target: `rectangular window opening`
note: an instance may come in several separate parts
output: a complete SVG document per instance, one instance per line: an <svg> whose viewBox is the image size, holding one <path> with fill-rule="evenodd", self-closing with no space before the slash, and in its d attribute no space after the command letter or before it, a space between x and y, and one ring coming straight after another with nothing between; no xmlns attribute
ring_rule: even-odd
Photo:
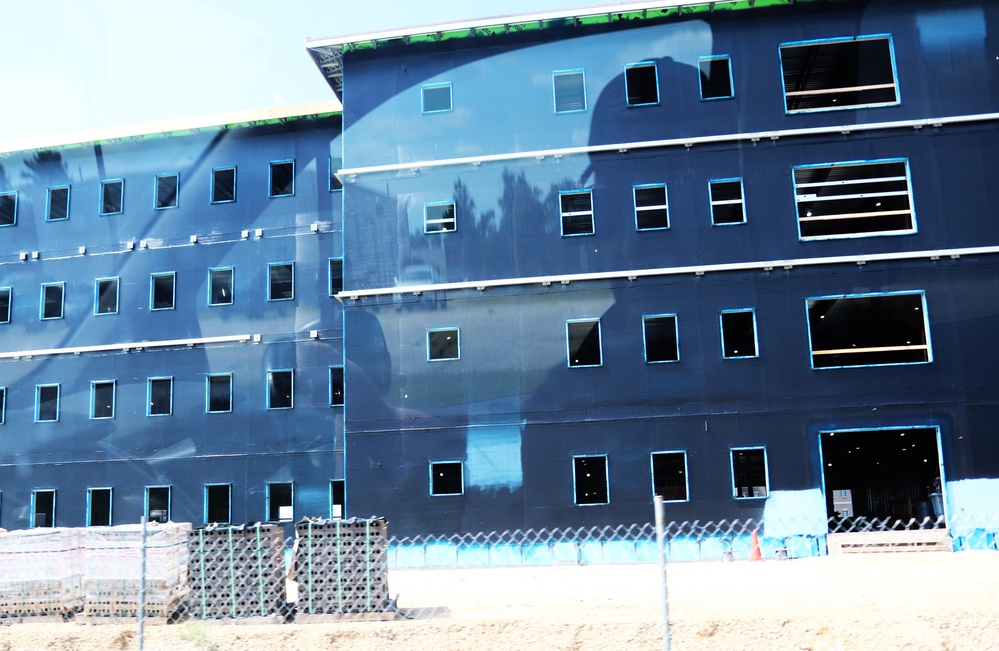
<svg viewBox="0 0 999 651"><path fill-rule="evenodd" d="M46 215L46 221L58 221L68 219L69 213L70 186L58 186L48 188Z"/></svg>
<svg viewBox="0 0 999 651"><path fill-rule="evenodd" d="M556 113L565 113L586 111L586 99L584 73L582 70L569 70L553 72L554 104Z"/></svg>
<svg viewBox="0 0 999 651"><path fill-rule="evenodd" d="M625 68L626 99L628 107L655 105L659 103L659 92L657 70L655 62L642 62L629 65Z"/></svg>
<svg viewBox="0 0 999 651"><path fill-rule="evenodd" d="M449 360L457 360L460 356L459 333L458 328L440 328L427 330L428 361Z"/></svg>
<svg viewBox="0 0 999 651"><path fill-rule="evenodd" d="M330 487L330 517L336 519L341 519L345 517L345 480L331 480Z"/></svg>
<svg viewBox="0 0 999 651"><path fill-rule="evenodd" d="M154 208L159 209L175 208L178 207L179 193L179 178L178 174L165 174L156 176Z"/></svg>
<svg viewBox="0 0 999 651"><path fill-rule="evenodd" d="M893 294L829 297L807 299L807 306L812 363L813 369L825 368L925 363L932 361L925 297L922 292Z"/></svg>
<svg viewBox="0 0 999 651"><path fill-rule="evenodd" d="M431 462L430 466L431 480L431 496L458 495L463 494L463 465L461 461L444 461L440 462Z"/></svg>
<svg viewBox="0 0 999 651"><path fill-rule="evenodd" d="M274 161L270 163L269 180L269 197L275 197L290 196L294 194L294 160L288 160L286 161Z"/></svg>
<svg viewBox="0 0 999 651"><path fill-rule="evenodd" d="M422 86L422 113L432 113L452 111L452 86L450 82L443 83L429 84Z"/></svg>
<svg viewBox="0 0 999 651"><path fill-rule="evenodd" d="M294 374L292 370L273 370L267 372L268 394L267 409L289 409L293 408L293 402Z"/></svg>
<svg viewBox="0 0 999 651"><path fill-rule="evenodd" d="M147 416L166 416L172 414L172 400L173 378L168 377L164 378L149 378L147 381L148 401L147 410Z"/></svg>
<svg viewBox="0 0 999 651"><path fill-rule="evenodd" d="M343 290L343 259L330 258L329 261L329 296L335 296Z"/></svg>
<svg viewBox="0 0 999 651"><path fill-rule="evenodd" d="M95 381L91 383L91 419L112 419L115 415L115 403L116 385L115 381Z"/></svg>
<svg viewBox="0 0 999 651"><path fill-rule="evenodd" d="M569 367L592 367L602 365L602 357L600 323L599 319L568 320L566 324L567 336L568 362Z"/></svg>
<svg viewBox="0 0 999 651"><path fill-rule="evenodd" d="M119 278L103 278L95 280L95 315L114 314L118 312Z"/></svg>
<svg viewBox="0 0 999 651"><path fill-rule="evenodd" d="M233 284L234 272L233 268L209 269L209 306L230 305L233 303Z"/></svg>
<svg viewBox="0 0 999 651"><path fill-rule="evenodd" d="M593 211L592 190L588 190L559 192L562 236L591 235L595 232Z"/></svg>
<svg viewBox="0 0 999 651"><path fill-rule="evenodd" d="M289 482L276 482L267 484L267 519L269 522L294 521L293 496L293 483Z"/></svg>
<svg viewBox="0 0 999 651"><path fill-rule="evenodd" d="M441 202L425 204L424 208L425 226L425 233L454 232L456 228L455 203L451 202Z"/></svg>
<svg viewBox="0 0 999 651"><path fill-rule="evenodd" d="M665 184L635 185L633 189L636 220L636 227L638 231L664 229L669 227L667 200L667 193Z"/></svg>
<svg viewBox="0 0 999 651"><path fill-rule="evenodd" d="M207 413L226 413L232 411L232 374L213 374L207 376Z"/></svg>
<svg viewBox="0 0 999 651"><path fill-rule="evenodd" d="M767 465L765 448L735 448L730 450L731 456L733 483L733 497L738 499L751 498L765 498L769 494Z"/></svg>
<svg viewBox="0 0 999 651"><path fill-rule="evenodd" d="M574 499L576 505L600 505L609 503L607 455L595 455L593 456L577 456L573 458Z"/></svg>
<svg viewBox="0 0 999 651"><path fill-rule="evenodd" d="M59 319L63 318L64 299L64 282L42 284L42 291L41 319Z"/></svg>
<svg viewBox="0 0 999 651"><path fill-rule="evenodd" d="M17 192L2 192L0 195L0 226L11 226L16 224L17 200Z"/></svg>
<svg viewBox="0 0 999 651"><path fill-rule="evenodd" d="M157 273L151 274L151 282L150 310L159 310L174 309L175 303L175 272L167 272L165 273Z"/></svg>
<svg viewBox="0 0 999 651"><path fill-rule="evenodd" d="M330 159L329 170L330 174L329 179L329 191L336 191L344 189L341 179L337 176L343 165L343 158L340 156L331 156Z"/></svg>
<svg viewBox="0 0 999 651"><path fill-rule="evenodd" d="M6 387L0 387L0 425L3 425L5 423L6 401L6 397L7 391Z"/></svg>
<svg viewBox="0 0 999 651"><path fill-rule="evenodd" d="M45 489L43 490L33 490L31 495L32 509L31 528L46 528L55 527L55 518L56 490Z"/></svg>
<svg viewBox="0 0 999 651"><path fill-rule="evenodd" d="M103 526L112 526L112 489L108 487L101 488L88 488L87 503L87 519L86 526L90 527Z"/></svg>
<svg viewBox="0 0 999 651"><path fill-rule="evenodd" d="M273 263L268 265L268 301L287 300L292 300L294 297L294 263Z"/></svg>
<svg viewBox="0 0 999 651"><path fill-rule="evenodd" d="M758 356L755 314L752 310L734 310L730 311L723 311L720 316L720 321L723 356L727 358L749 358Z"/></svg>
<svg viewBox="0 0 999 651"><path fill-rule="evenodd" d="M209 484L204 487L205 495L205 524L227 524L231 522L231 484Z"/></svg>
<svg viewBox="0 0 999 651"><path fill-rule="evenodd" d="M664 501L675 502L688 501L688 486L686 460L686 452L656 452L651 455L652 471L654 495L659 495Z"/></svg>
<svg viewBox="0 0 999 651"><path fill-rule="evenodd" d="M101 181L101 205L100 214L104 215L119 214L123 212L123 179Z"/></svg>
<svg viewBox="0 0 999 651"><path fill-rule="evenodd" d="M745 223L743 188L741 179L722 179L710 181L709 186L711 205L712 225L725 225Z"/></svg>
<svg viewBox="0 0 999 651"><path fill-rule="evenodd" d="M36 397L35 422L54 422L59 420L60 400L60 384L49 384L47 385L36 385Z"/></svg>
<svg viewBox="0 0 999 651"><path fill-rule="evenodd" d="M646 363L675 362L679 360L677 318L676 315L654 315L643 317L643 325Z"/></svg>
<svg viewBox="0 0 999 651"><path fill-rule="evenodd" d="M236 167L221 167L212 170L211 191L211 204L227 203L235 201L236 195Z"/></svg>
<svg viewBox="0 0 999 651"><path fill-rule="evenodd" d="M330 406L340 406L344 405L344 369L341 365L329 368L329 402Z"/></svg>
<svg viewBox="0 0 999 651"><path fill-rule="evenodd" d="M900 102L895 71L892 42L890 36L868 36L852 38L803 43L790 43L779 46L784 85L785 105L788 113L896 105Z"/></svg>
<svg viewBox="0 0 999 651"><path fill-rule="evenodd" d="M11 320L12 294L12 288L8 287L0 288L0 323L9 323Z"/></svg>
<svg viewBox="0 0 999 651"><path fill-rule="evenodd" d="M147 486L145 491L146 505L145 514L149 522L168 523L171 519L172 486Z"/></svg>
<svg viewBox="0 0 999 651"><path fill-rule="evenodd" d="M701 100L727 99L734 96L731 69L731 59L727 56L713 56L711 57L702 57L698 60L700 79Z"/></svg>

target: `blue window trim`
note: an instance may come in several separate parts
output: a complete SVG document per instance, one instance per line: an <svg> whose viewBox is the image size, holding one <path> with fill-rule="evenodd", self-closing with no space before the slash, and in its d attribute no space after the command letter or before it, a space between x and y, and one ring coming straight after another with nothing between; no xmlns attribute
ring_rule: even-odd
<svg viewBox="0 0 999 651"><path fill-rule="evenodd" d="M437 202L430 202L424 203L424 234L434 234L456 232L457 216L456 206L454 201L439 201ZM430 220L429 210L437 206L450 206L452 210L452 217L450 220L438 219ZM431 224L441 224L442 228L435 230L430 230ZM448 221L452 222L449 229L446 225Z"/></svg>
<svg viewBox="0 0 999 651"><path fill-rule="evenodd" d="M179 178L179 172L172 172L159 174L155 175L153 198L153 210L160 210L179 208L179 195L180 191ZM172 204L158 205L159 193L159 180L170 177L175 177L175 192Z"/></svg>
<svg viewBox="0 0 999 651"><path fill-rule="evenodd" d="M273 522L294 521L295 487L294 481L290 480L286 481L267 481L265 487L265 517L264 521L269 522ZM288 519L284 519L278 518L273 520L269 518L271 510L271 498L272 486L276 485L289 485L291 490L291 504L293 511L292 517Z"/></svg>
<svg viewBox="0 0 999 651"><path fill-rule="evenodd" d="M732 498L736 500L766 500L770 494L769 466L767 450L766 446L743 446L739 447L729 447L731 487ZM740 451L748 451L751 450L763 450L764 474L766 495L760 496L738 496L735 480L734 453Z"/></svg>
<svg viewBox="0 0 999 651"><path fill-rule="evenodd" d="M329 171L328 184L329 182L328 191L331 192L340 192L343 188L342 180L338 180L335 175L335 173L342 169L343 161L343 156L331 156L328 158ZM334 161L339 160L339 167L334 167ZM339 185L339 187L335 187L335 183Z"/></svg>
<svg viewBox="0 0 999 651"><path fill-rule="evenodd" d="M4 224L0 224L0 227L5 227L14 226L17 224L18 192L16 191L7 191L3 192L0 192L0 197L13 196L13 213L12 215L13 219L11 223Z"/></svg>
<svg viewBox="0 0 999 651"><path fill-rule="evenodd" d="M295 299L295 265L294 261L287 261L283 262L278 262L268 263L267 284L267 301L289 301ZM291 266L291 296L286 298L272 298L272 269L280 266Z"/></svg>
<svg viewBox="0 0 999 651"><path fill-rule="evenodd" d="M265 384L266 410L286 410L294 408L295 386L295 374L293 368L278 368L276 369L267 369L265 376ZM276 373L286 373L290 374L291 386L289 401L290 405L286 407L275 407L271 406L271 376Z"/></svg>
<svg viewBox="0 0 999 651"><path fill-rule="evenodd" d="M427 362L452 361L459 360L461 356L460 335L460 329L456 326L446 326L448 327L427 328ZM454 332L456 338L457 352L457 356L453 357L431 358L430 350L431 352L430 335L435 332Z"/></svg>
<svg viewBox="0 0 999 651"><path fill-rule="evenodd" d="M758 331L755 308L735 308L729 309L721 310L719 316L719 327L722 359L745 359L756 358L760 357ZM754 346L755 350L753 355L742 355L726 356L725 350L724 315L737 313L748 313L752 314L753 322Z"/></svg>
<svg viewBox="0 0 999 651"><path fill-rule="evenodd" d="M55 320L64 318L65 310L65 282L52 282L41 284L41 290L39 312L39 316L40 320ZM45 317L45 297L46 289L52 287L60 287L60 301L59 316Z"/></svg>
<svg viewBox="0 0 999 651"><path fill-rule="evenodd" d="M708 182L709 200L711 208L711 221L713 227L737 226L747 223L745 200L745 189L742 177L734 177L732 178L726 178L710 179ZM715 205L731 205L736 203L734 200L730 200L715 202L712 198L712 186L717 183L731 183L738 182L740 189L740 199L738 203L741 206L742 220L738 222L716 223L715 219L714 210Z"/></svg>
<svg viewBox="0 0 999 651"><path fill-rule="evenodd" d="M423 84L421 87L421 113L426 115L430 114L450 112L453 110L453 91L452 82L442 82ZM425 91L445 87L449 89L449 106L445 109L438 109L426 110Z"/></svg>
<svg viewBox="0 0 999 651"><path fill-rule="evenodd" d="M341 288L343 284L343 279L344 257L333 257L329 259L329 263L327 267L329 275L327 286L328 292L328 296L334 297L340 292L333 292L333 284L332 263L336 262L340 262L340 277L339 277Z"/></svg>
<svg viewBox="0 0 999 651"><path fill-rule="evenodd" d="M13 292L12 287L0 287L0 295L6 293L7 297L8 310L6 314L0 313L0 324L10 323L12 319L13 305Z"/></svg>
<svg viewBox="0 0 999 651"><path fill-rule="evenodd" d="M174 386L174 378L171 376L159 376L155 377L147 377L146 417L165 417L173 415ZM170 398L168 412L156 414L151 413L152 405L152 387L154 381L162 381L165 380L169 381L170 393Z"/></svg>
<svg viewBox="0 0 999 651"><path fill-rule="evenodd" d="M233 412L233 373L211 373L206 375L205 388L206 393L205 408L206 414L229 413ZM214 378L224 378L228 378L228 408L224 410L211 410L211 380Z"/></svg>
<svg viewBox="0 0 999 651"><path fill-rule="evenodd" d="M588 100L586 90L585 72L583 68L556 70L552 72L553 106L555 114L564 114L581 113L586 111L588 106ZM579 75L582 83L583 102L583 107L579 109L559 110L557 100L557 91L555 87L555 78L561 76L567 76L570 75Z"/></svg>
<svg viewBox="0 0 999 651"><path fill-rule="evenodd" d="M85 527L92 527L92 515L93 491L103 491L105 490L109 492L108 519L110 523L114 523L113 514L113 487L109 486L96 486L87 488L86 519Z"/></svg>
<svg viewBox="0 0 999 651"><path fill-rule="evenodd" d="M280 160L273 160L269 162L268 173L268 198L275 198L286 197L295 195L295 182L296 178L295 159L284 159ZM285 164L291 164L292 176L291 190L289 193L279 194L273 194L273 180L272 178L275 165L282 165Z"/></svg>
<svg viewBox="0 0 999 651"><path fill-rule="evenodd" d="M572 467L573 481L572 492L574 505L580 507L596 507L609 505L611 501L609 463L608 454L581 454L572 456ZM605 488L606 492L606 501L597 503L581 504L578 501L578 492L577 488L578 484L576 474L576 459L586 459L588 458L602 458L604 462Z"/></svg>
<svg viewBox="0 0 999 651"><path fill-rule="evenodd" d="M95 420L105 420L114 419L116 414L116 380L96 380L91 382L90 403L90 419ZM97 385L106 385L111 384L112 389L111 416L95 416L96 396Z"/></svg>
<svg viewBox="0 0 999 651"><path fill-rule="evenodd" d="M237 172L237 168L235 165L212 168L211 180L209 190L209 203L217 205L236 202ZM228 171L232 169L233 175L233 199L217 200L214 199L215 194L216 172Z"/></svg>
<svg viewBox="0 0 999 651"><path fill-rule="evenodd" d="M330 479L329 508L330 517L336 519L341 519L347 516L346 515L347 485L345 479ZM341 512L339 515L335 514L333 509L335 505L334 496L334 485L339 482L343 484L343 503Z"/></svg>
<svg viewBox="0 0 999 651"><path fill-rule="evenodd" d="M61 414L61 385L58 383L48 383L46 384L40 384L36 385L35 398L34 422L38 423L47 422L59 422ZM54 419L40 420L41 392L42 388L52 388L56 388L56 398L55 402L56 410Z"/></svg>
<svg viewBox="0 0 999 651"><path fill-rule="evenodd" d="M101 181L101 189L99 199L99 215L104 216L109 215L122 214L124 211L124 178L116 178L114 179L106 179ZM116 211L104 211L104 198L106 186L116 183L120 184L120 209Z"/></svg>
<svg viewBox="0 0 999 651"><path fill-rule="evenodd" d="M655 106L660 104L661 100L657 65L655 61L648 60L631 63L625 65L623 77L624 77L626 106L629 108L633 108L649 106ZM634 68L639 68L642 67L651 67L654 71L656 82L656 98L654 102L645 102L632 104L628 102L628 91L627 70ZM585 91L585 82L584 84L584 93Z"/></svg>
<svg viewBox="0 0 999 651"><path fill-rule="evenodd" d="M0 425L6 424L6 410L7 388L5 385L0 388Z"/></svg>
<svg viewBox="0 0 999 651"><path fill-rule="evenodd" d="M105 316L118 314L119 310L120 282L120 277L106 277L95 279L94 292L94 316ZM113 312L99 312L100 294L100 283L114 280L115 285L114 289L115 295L115 308Z"/></svg>
<svg viewBox="0 0 999 651"><path fill-rule="evenodd" d="M687 454L687 450L661 450L657 451L652 451L649 458L650 464L650 474L651 486L653 498L655 497L655 477L653 460L656 455L675 454L683 454L684 470L685 490L686 498L682 500L662 500L666 503L682 503L691 501L690 494L689 475Z"/></svg>
<svg viewBox="0 0 999 651"><path fill-rule="evenodd" d="M646 364L674 364L680 362L680 346L678 326L678 317L676 313L663 313L659 314L648 314L642 316L643 354L643 358ZM648 352L646 336L646 320L651 319L656 319L659 318L672 318L674 323L677 358L676 360L666 360L648 361Z"/></svg>
<svg viewBox="0 0 999 651"><path fill-rule="evenodd" d="M889 163L903 163L905 167L905 174L909 200L911 224L911 229L892 231L882 231L866 233L855 233L821 236L812 236L806 237L802 235L800 217L796 219L797 225L799 242L839 239L853 239L857 238L908 235L917 233L918 229L911 174L911 168L908 158L898 158L871 159L800 165L792 166L791 173L794 213L798 215L798 186L795 180L795 171L801 169L808 169L859 166L863 165Z"/></svg>
<svg viewBox="0 0 999 651"><path fill-rule="evenodd" d="M150 489L167 489L167 521L172 521L172 485L148 485L144 487L144 504L143 511L147 518L150 518L149 503L149 497Z"/></svg>
<svg viewBox="0 0 999 651"><path fill-rule="evenodd" d="M345 395L346 391L345 382L344 365L333 365L329 367L328 403L330 407L342 407L345 403ZM334 402L333 391L333 372L335 369L339 369L341 374L341 381L343 385L343 398L338 402Z"/></svg>
<svg viewBox="0 0 999 651"><path fill-rule="evenodd" d="M51 186L47 188L46 197L46 204L45 221L47 222L62 221L68 220L70 215L71 187L70 185L60 185L56 186ZM66 217L57 218L53 219L51 216L51 199L53 190L66 190L67 198L66 213Z"/></svg>
<svg viewBox="0 0 999 651"><path fill-rule="evenodd" d="M567 364L567 368L594 368L603 366L602 338L601 321L599 317L594 317L590 318L584 318L570 319L566 320L566 326L565 331L566 335L565 340L566 344ZM597 323L598 338L600 345L600 362L597 364L591 364L571 365L570 334L570 326L575 323Z"/></svg>
<svg viewBox="0 0 999 651"><path fill-rule="evenodd" d="M669 198L668 189L665 183L652 183L648 184L638 184L633 186L633 191L632 195L635 214L635 224L637 232L642 232L662 230L668 230L670 227L670 221ZM663 188L664 202L661 206L647 206L640 209L637 203L637 191L648 188ZM639 226L639 221L638 217L640 212L650 210L659 209L661 208L666 210L666 225L661 227L643 228Z"/></svg>
<svg viewBox="0 0 999 651"><path fill-rule="evenodd" d="M899 82L893 38L890 33L880 33L849 37L839 37L786 42L778 44L778 77L785 108L785 115L793 115L805 113L853 110L891 106L897 106L902 103L901 90L899 86ZM784 84L783 61L783 48L788 47L815 45L827 43L852 42L879 39L888 39L888 44L895 90L896 101L880 103L853 105L830 108L815 108L811 109L787 110L786 90Z"/></svg>
<svg viewBox="0 0 999 651"><path fill-rule="evenodd" d="M438 460L436 461L430 461L428 465L429 477L429 481L428 492L431 497L452 497L464 495L464 463L460 460ZM433 489L434 479L434 474L435 466L445 464L458 464L460 473L461 485L461 490L457 493L435 493Z"/></svg>
<svg viewBox="0 0 999 651"><path fill-rule="evenodd" d="M31 492L31 498L29 524L29 529L39 528L35 524L36 504L36 496L40 493L52 493L52 521L48 526L42 528L54 528L56 525L56 516L57 494L57 489L47 488L45 489L33 489Z"/></svg>
<svg viewBox="0 0 999 651"><path fill-rule="evenodd" d="M166 272L154 272L150 274L150 284L149 307L150 311L156 311L173 310L176 306L176 271L168 271ZM170 307L162 307L158 308L154 307L155 291L155 278L170 277L172 281L171 283L172 289L172 303Z"/></svg>
<svg viewBox="0 0 999 651"><path fill-rule="evenodd" d="M207 295L206 300L209 307L230 305L234 304L234 266L227 266L225 267L211 267L208 269L207 288ZM229 271L229 292L230 294L228 302L213 302L213 272L219 272L222 271Z"/></svg>
<svg viewBox="0 0 999 651"><path fill-rule="evenodd" d="M213 483L205 483L203 486L203 523L207 525L216 521L208 521L208 515L209 511L208 504L208 498L209 488L214 487L228 487L227 510L229 517L225 522L217 522L217 524L230 524L232 520L232 483L218 482Z"/></svg>
<svg viewBox="0 0 999 651"><path fill-rule="evenodd" d="M934 359L925 290L910 290L906 291L878 292L806 297L804 302L805 312L805 323L808 339L809 358L811 369L819 371L852 368L903 366L921 365L933 363ZM848 299L871 297L904 296L920 295L921 299L921 307L926 344L927 360L914 362L895 362L879 364L861 364L837 366L817 367L813 364L815 355L813 346L811 329L809 325L809 302L814 301Z"/></svg>
<svg viewBox="0 0 999 651"><path fill-rule="evenodd" d="M698 81L699 93L701 101L713 101L733 99L735 95L734 81L731 62L732 60L731 56L727 54L717 54L698 57ZM730 94L725 96L713 97L704 97L702 82L700 71L700 66L701 62L719 61L717 60L724 60L728 61L728 70Z"/></svg>
<svg viewBox="0 0 999 651"><path fill-rule="evenodd" d="M595 208L592 188L584 188L580 189L559 191L559 212L560 234L562 238L571 237L585 237L595 235ZM581 195L584 194L589 195L590 207L589 211L564 212L562 205L562 196L567 195ZM588 232L565 234L565 216L585 215L589 213L590 219L590 231Z"/></svg>

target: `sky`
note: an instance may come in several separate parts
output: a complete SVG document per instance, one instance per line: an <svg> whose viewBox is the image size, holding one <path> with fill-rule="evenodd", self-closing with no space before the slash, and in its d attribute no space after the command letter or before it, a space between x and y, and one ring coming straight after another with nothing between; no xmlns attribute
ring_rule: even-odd
<svg viewBox="0 0 999 651"><path fill-rule="evenodd" d="M38 0L5 3L0 11L5 32L0 42L0 144L30 138L72 134L98 129L127 126L329 100L335 96L305 50L305 38L332 37L484 17L570 8L595 4L597 0L428 0L419 3L412 0L307 0L217 0L174 0L165 3L130 0Z"/></svg>

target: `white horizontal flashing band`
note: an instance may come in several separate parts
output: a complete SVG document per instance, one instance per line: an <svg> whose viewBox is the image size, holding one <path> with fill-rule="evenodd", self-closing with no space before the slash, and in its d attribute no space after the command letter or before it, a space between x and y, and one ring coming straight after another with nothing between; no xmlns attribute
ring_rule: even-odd
<svg viewBox="0 0 999 651"><path fill-rule="evenodd" d="M491 287L563 284L581 281L627 279L632 280L642 277L666 276L691 274L698 275L716 272L754 270L770 271L776 268L790 269L796 267L838 264L864 264L871 262L926 259L931 260L948 257L955 258L965 256L999 254L999 246L988 246L909 252L898 252L844 256L803 258L704 265L590 273L542 276L448 283L343 291L337 294L338 299L359 299L367 296L417 294L434 291L470 289L484 290Z"/></svg>
<svg viewBox="0 0 999 651"><path fill-rule="evenodd" d="M138 350L149 348L158 348L177 347L225 343L245 343L254 337L248 333L239 335L208 337L168 340L133 342L114 344L97 345L61 348L4 352L0 352L0 359L14 359L27 357L57 355Z"/></svg>

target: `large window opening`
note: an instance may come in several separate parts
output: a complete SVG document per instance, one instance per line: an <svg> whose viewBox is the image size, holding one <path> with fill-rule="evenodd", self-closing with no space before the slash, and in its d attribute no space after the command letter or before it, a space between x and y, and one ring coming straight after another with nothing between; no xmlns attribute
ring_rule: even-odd
<svg viewBox="0 0 999 651"><path fill-rule="evenodd" d="M48 188L46 221L56 221L68 219L69 213L70 186L57 186Z"/></svg>
<svg viewBox="0 0 999 651"><path fill-rule="evenodd" d="M112 526L112 489L108 487L103 488L88 488L88 494L87 517L86 526Z"/></svg>
<svg viewBox="0 0 999 651"><path fill-rule="evenodd" d="M231 268L209 269L209 305L214 306L225 305L229 305L233 303L233 282L234 270Z"/></svg>
<svg viewBox="0 0 999 651"><path fill-rule="evenodd" d="M205 523L228 524L231 520L231 484L207 484L205 488Z"/></svg>
<svg viewBox="0 0 999 651"><path fill-rule="evenodd" d="M428 329L428 361L453 360L460 359L459 329L455 328Z"/></svg>
<svg viewBox="0 0 999 651"><path fill-rule="evenodd" d="M32 491L32 509L31 528L44 528L55 527L56 490L48 489Z"/></svg>
<svg viewBox="0 0 999 651"><path fill-rule="evenodd" d="M36 422L54 422L59 420L60 398L60 384L48 384L46 385L36 385L36 394L35 417Z"/></svg>
<svg viewBox="0 0 999 651"><path fill-rule="evenodd" d="M715 56L711 57L703 57L698 60L701 98L703 100L727 99L734 96L731 69L731 59L727 56Z"/></svg>
<svg viewBox="0 0 999 651"><path fill-rule="evenodd" d="M270 163L269 180L269 197L275 197L290 196L294 194L294 160L288 160L286 161L275 161Z"/></svg>
<svg viewBox="0 0 999 651"><path fill-rule="evenodd" d="M114 314L118 312L119 278L104 278L95 280L95 315Z"/></svg>
<svg viewBox="0 0 999 651"><path fill-rule="evenodd" d="M337 519L345 517L345 480L331 480L330 487L330 517Z"/></svg>
<svg viewBox="0 0 999 651"><path fill-rule="evenodd" d="M148 486L146 489L146 506L145 513L148 521L153 522L165 523L171 521L171 502L172 486Z"/></svg>
<svg viewBox="0 0 999 651"><path fill-rule="evenodd" d="M174 208L178 207L179 185L179 176L176 174L165 174L156 176L155 189L155 195L154 208L159 209Z"/></svg>
<svg viewBox="0 0 999 651"><path fill-rule="evenodd" d="M780 50L787 113L893 105L899 103L899 99L891 40L889 35L814 42L783 44Z"/></svg>
<svg viewBox="0 0 999 651"><path fill-rule="evenodd" d="M0 226L11 226L16 224L17 192L5 192L0 194Z"/></svg>
<svg viewBox="0 0 999 651"><path fill-rule="evenodd" d="M654 495L661 496L664 501L688 501L688 485L686 461L686 452L679 451L677 452L656 452L651 455L653 486Z"/></svg>
<svg viewBox="0 0 999 651"><path fill-rule="evenodd" d="M329 285L328 292L329 296L335 296L343 290L343 259L331 258L329 261Z"/></svg>
<svg viewBox="0 0 999 651"><path fill-rule="evenodd" d="M723 357L727 359L757 357L758 353L757 346L757 336L755 314L752 310L732 310L721 312L720 321Z"/></svg>
<svg viewBox="0 0 999 651"><path fill-rule="evenodd" d="M599 319L582 319L567 321L567 335L568 363L569 367L589 367L602 365L602 353L600 323Z"/></svg>
<svg viewBox="0 0 999 651"><path fill-rule="evenodd" d="M344 403L344 369L341 365L329 368L329 406L342 406Z"/></svg>
<svg viewBox="0 0 999 651"><path fill-rule="evenodd" d="M268 265L268 300L272 301L285 300L292 300L294 297L294 263L273 263Z"/></svg>
<svg viewBox="0 0 999 651"><path fill-rule="evenodd" d="M643 326L645 349L645 359L647 363L676 362L679 358L677 322L677 315L654 315L643 317Z"/></svg>
<svg viewBox="0 0 999 651"><path fill-rule="evenodd" d="M211 194L211 203L215 204L233 202L236 196L236 167L224 167L212 169Z"/></svg>
<svg viewBox="0 0 999 651"><path fill-rule="evenodd" d="M753 448L735 448L731 450L731 458L733 482L733 497L737 499L764 498L769 495L769 487L766 451L762 446Z"/></svg>
<svg viewBox="0 0 999 651"><path fill-rule="evenodd" d="M600 505L609 503L609 495L607 461L607 455L595 455L591 456L577 456L573 458L574 499L576 505Z"/></svg>
<svg viewBox="0 0 999 651"><path fill-rule="evenodd" d="M267 484L267 518L269 522L290 521L294 520L293 497L293 483L289 482L276 482Z"/></svg>
<svg viewBox="0 0 999 651"><path fill-rule="evenodd" d="M562 236L590 235L594 234L594 226L592 192L588 190L561 192L559 196L561 220Z"/></svg>
<svg viewBox="0 0 999 651"><path fill-rule="evenodd" d="M743 188L741 179L722 179L709 181L709 190L711 206L712 225L728 225L745 223L745 217Z"/></svg>
<svg viewBox="0 0 999 651"><path fill-rule="evenodd" d="M626 99L629 107L654 105L660 103L657 70L655 62L642 62L626 66L625 73Z"/></svg>
<svg viewBox="0 0 999 651"><path fill-rule="evenodd" d="M448 461L446 462L432 462L430 465L431 483L430 490L432 496L455 495L461 495L463 492L463 466L461 461Z"/></svg>
<svg viewBox="0 0 999 651"><path fill-rule="evenodd" d="M147 416L164 416L172 414L172 400L173 378L152 378L148 379L148 385Z"/></svg>
<svg viewBox="0 0 999 651"><path fill-rule="evenodd" d="M96 419L109 419L114 418L115 412L115 401L116 383L113 381L96 381L91 384L92 389L91 404L91 418Z"/></svg>
<svg viewBox="0 0 999 651"><path fill-rule="evenodd" d="M41 319L59 319L63 318L64 297L64 283L55 283L43 284L41 290L42 294Z"/></svg>
<svg viewBox="0 0 999 651"><path fill-rule="evenodd" d="M212 374L207 377L207 411L210 413L226 413L232 411L232 374Z"/></svg>
<svg viewBox="0 0 999 651"><path fill-rule="evenodd" d="M294 375L292 370L275 370L267 372L268 392L267 409L289 409L293 408L293 393Z"/></svg>
<svg viewBox="0 0 999 651"><path fill-rule="evenodd" d="M171 272L165 273L157 273L151 275L151 287L150 306L151 310L160 310L173 309L175 304L175 273Z"/></svg>
<svg viewBox="0 0 999 651"><path fill-rule="evenodd" d="M102 181L101 188L101 204L100 215L120 214L123 210L123 180L114 180Z"/></svg>
<svg viewBox="0 0 999 651"><path fill-rule="evenodd" d="M633 189L636 217L636 227L638 231L664 229L669 227L667 199L667 193L665 184L636 185Z"/></svg>

